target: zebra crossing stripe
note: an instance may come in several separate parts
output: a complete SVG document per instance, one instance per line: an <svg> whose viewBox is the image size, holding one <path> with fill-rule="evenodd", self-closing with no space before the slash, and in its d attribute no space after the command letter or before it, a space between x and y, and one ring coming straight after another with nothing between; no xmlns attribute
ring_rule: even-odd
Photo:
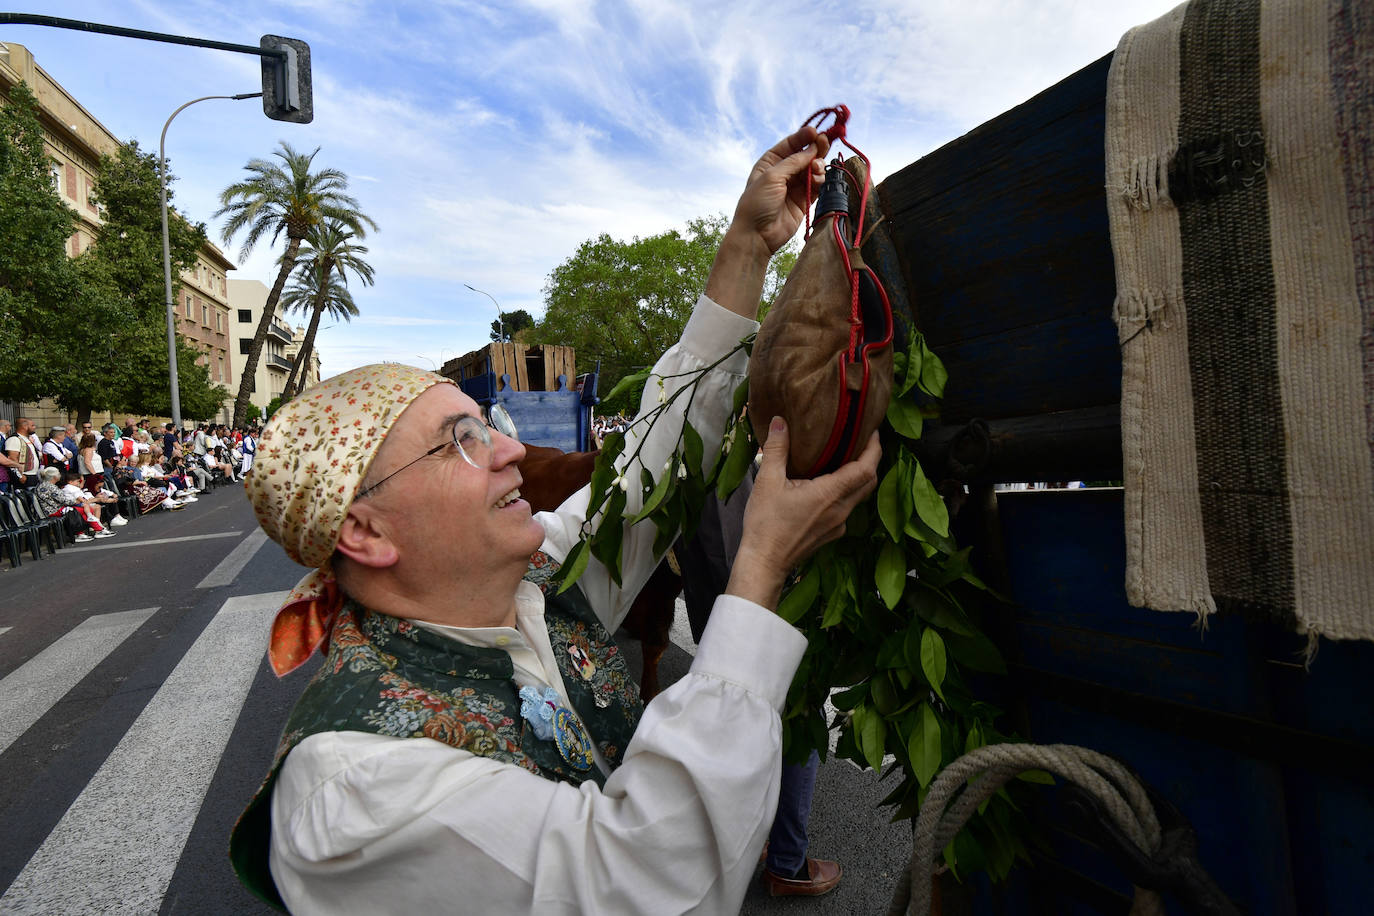
<svg viewBox="0 0 1374 916"><path fill-rule="evenodd" d="M2 636L12 628L10 627L0 627L0 636Z"/></svg>
<svg viewBox="0 0 1374 916"><path fill-rule="evenodd" d="M227 555L195 588L200 589L230 585L240 572L251 560L257 551L267 540L267 536L261 528L256 528Z"/></svg>
<svg viewBox="0 0 1374 916"><path fill-rule="evenodd" d="M4 751L155 612L157 606L94 616L87 619L0 681L0 752Z"/></svg>
<svg viewBox="0 0 1374 916"><path fill-rule="evenodd" d="M112 912L157 913L205 795L264 654L268 625L287 592L231 597L223 605L0 900L0 913L13 914Z"/></svg>

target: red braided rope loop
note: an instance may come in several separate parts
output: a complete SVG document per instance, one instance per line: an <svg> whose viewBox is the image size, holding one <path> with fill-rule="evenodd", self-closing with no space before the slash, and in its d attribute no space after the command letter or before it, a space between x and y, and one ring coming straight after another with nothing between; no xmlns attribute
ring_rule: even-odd
<svg viewBox="0 0 1374 916"><path fill-rule="evenodd" d="M847 123L851 114L847 106L842 103L816 111L805 120L802 126L815 126L819 133L826 134L832 145L840 142L865 163L866 176L861 190L859 212L854 235L856 241L862 239L871 180L871 163L866 155L847 139ZM809 239L811 232L810 216L811 206L814 200L811 173L807 171L807 197L804 240ZM855 177L852 171L845 167L845 172L853 182ZM834 118L829 127L821 128L828 118ZM844 168L837 156L834 165Z"/></svg>

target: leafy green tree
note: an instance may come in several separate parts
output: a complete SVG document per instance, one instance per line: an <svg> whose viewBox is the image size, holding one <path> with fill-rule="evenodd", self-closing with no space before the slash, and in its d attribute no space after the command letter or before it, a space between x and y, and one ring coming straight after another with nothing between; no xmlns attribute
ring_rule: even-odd
<svg viewBox="0 0 1374 916"><path fill-rule="evenodd" d="M144 414L170 415L170 372L167 360L165 290L161 252L161 217L157 156L141 151L135 140L121 145L114 155L101 156L92 200L99 206L103 217L94 245L77 260L95 298L106 302L101 325L79 322L88 343L77 349L70 364L73 374L99 382L96 392L86 393L91 405ZM218 412L228 392L210 381L208 365L198 363L205 355L186 340L178 338L178 388L184 414L191 417L209 418ZM191 224L174 211L169 220L170 254L174 278L195 265L198 251L207 243L204 224ZM179 289L179 282L173 288L174 302Z"/></svg>
<svg viewBox="0 0 1374 916"><path fill-rule="evenodd" d="M694 305L703 290L727 223L723 214L688 221L685 234L674 229L649 237L620 242L606 234L584 242L573 256L553 270L544 288L546 313L530 335L530 342L575 346L579 367L590 368L600 364L599 389L611 392L622 378L653 364L661 354L679 338ZM766 278L763 305L771 304L797 255L791 245L777 253ZM629 412L638 404L639 388L635 386L603 401L602 410L609 412Z"/></svg>
<svg viewBox="0 0 1374 916"><path fill-rule="evenodd" d="M66 247L75 225L75 218L54 187L34 95L22 81L11 88L7 104L0 106L0 399L19 401L35 400L57 391L63 363L74 336L71 324L85 298L79 273L66 254Z"/></svg>
<svg viewBox="0 0 1374 916"><path fill-rule="evenodd" d="M536 322L529 312L523 309L519 309L509 312L501 311L499 320L494 320L491 324L490 338L493 342L510 341L518 339L521 332L534 327Z"/></svg>
<svg viewBox="0 0 1374 916"><path fill-rule="evenodd" d="M131 142L100 161L93 198L104 217L94 245L76 259L68 258L67 243L76 226L75 216L54 189L34 97L21 83L12 90L9 104L0 109L0 262L0 319L8 332L0 336L0 398L29 401L52 395L61 407L87 418L95 407L167 415L170 406L156 160ZM180 346L182 400L217 400L204 416L213 415L226 393L211 387L206 368L193 366L198 353L183 341ZM171 224L173 262L178 271L192 264L205 239L203 226L193 226L178 217Z"/></svg>
<svg viewBox="0 0 1374 916"><path fill-rule="evenodd" d="M330 219L312 227L301 255L296 284L282 300L285 306L311 311L311 317L305 337L282 393L283 400L292 399L303 384L321 317L326 311L336 320L347 321L360 314L347 285L349 274L355 275L365 286L374 283L374 269L363 257L369 249L356 243L359 235L337 220ZM313 295L307 304L302 297L307 294Z"/></svg>
<svg viewBox="0 0 1374 916"><path fill-rule="evenodd" d="M266 301L246 359L234 410L233 426L243 426L261 353L277 306L301 246L312 227L328 219L337 220L361 238L365 233L364 226L376 228L375 223L360 211L358 202L347 193L348 179L344 172L329 167L312 173L311 166L319 148L307 155L299 152L283 141L274 153L281 165L256 157L245 165L248 177L225 188L220 195L221 207L214 215L228 217L221 235L227 245L241 230L246 232L241 253L246 256L264 236L274 244L284 234L288 242L278 274Z"/></svg>

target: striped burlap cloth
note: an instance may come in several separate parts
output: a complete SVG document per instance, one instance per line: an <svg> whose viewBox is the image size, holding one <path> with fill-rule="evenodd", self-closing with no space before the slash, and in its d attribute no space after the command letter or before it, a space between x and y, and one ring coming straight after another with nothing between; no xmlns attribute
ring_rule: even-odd
<svg viewBox="0 0 1374 916"><path fill-rule="evenodd" d="M1255 614L1315 638L1374 638L1374 171L1374 7L1368 0L1194 0L1123 37L1111 66L1106 113L1107 195L1118 289L1114 312L1123 354L1122 426L1125 475L1128 597L1137 606L1208 614L1233 609Z"/></svg>

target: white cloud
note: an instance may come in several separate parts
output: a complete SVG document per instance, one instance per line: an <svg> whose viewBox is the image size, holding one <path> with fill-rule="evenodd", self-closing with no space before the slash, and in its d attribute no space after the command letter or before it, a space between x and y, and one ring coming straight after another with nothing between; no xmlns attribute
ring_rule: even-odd
<svg viewBox="0 0 1374 916"><path fill-rule="evenodd" d="M63 15L251 44L264 32L303 38L311 43L316 118L309 126L264 120L255 102L205 102L181 113L168 135L179 207L208 222L223 188L251 156L266 156L281 139L300 149L323 147L317 161L353 175L352 191L381 228L367 239L378 284L353 290L365 317L320 336L326 372L381 358L426 365L482 345L495 307L459 284L486 289L505 308L541 312L544 279L584 240L603 232L622 238L656 233L708 213L731 211L750 165L762 151L820 106L844 101L855 111L850 133L882 178L1111 51L1124 29L1167 12L1171 0L861 0L840 6L827 0L679 2L663 0L523 0L514 4L468 0L133 0L127 4L69 0ZM32 45L42 65L120 136L136 136L152 150L166 115L189 98L256 88L260 65L251 56L28 28L14 39ZM272 284L277 253L261 244L236 274Z"/></svg>

